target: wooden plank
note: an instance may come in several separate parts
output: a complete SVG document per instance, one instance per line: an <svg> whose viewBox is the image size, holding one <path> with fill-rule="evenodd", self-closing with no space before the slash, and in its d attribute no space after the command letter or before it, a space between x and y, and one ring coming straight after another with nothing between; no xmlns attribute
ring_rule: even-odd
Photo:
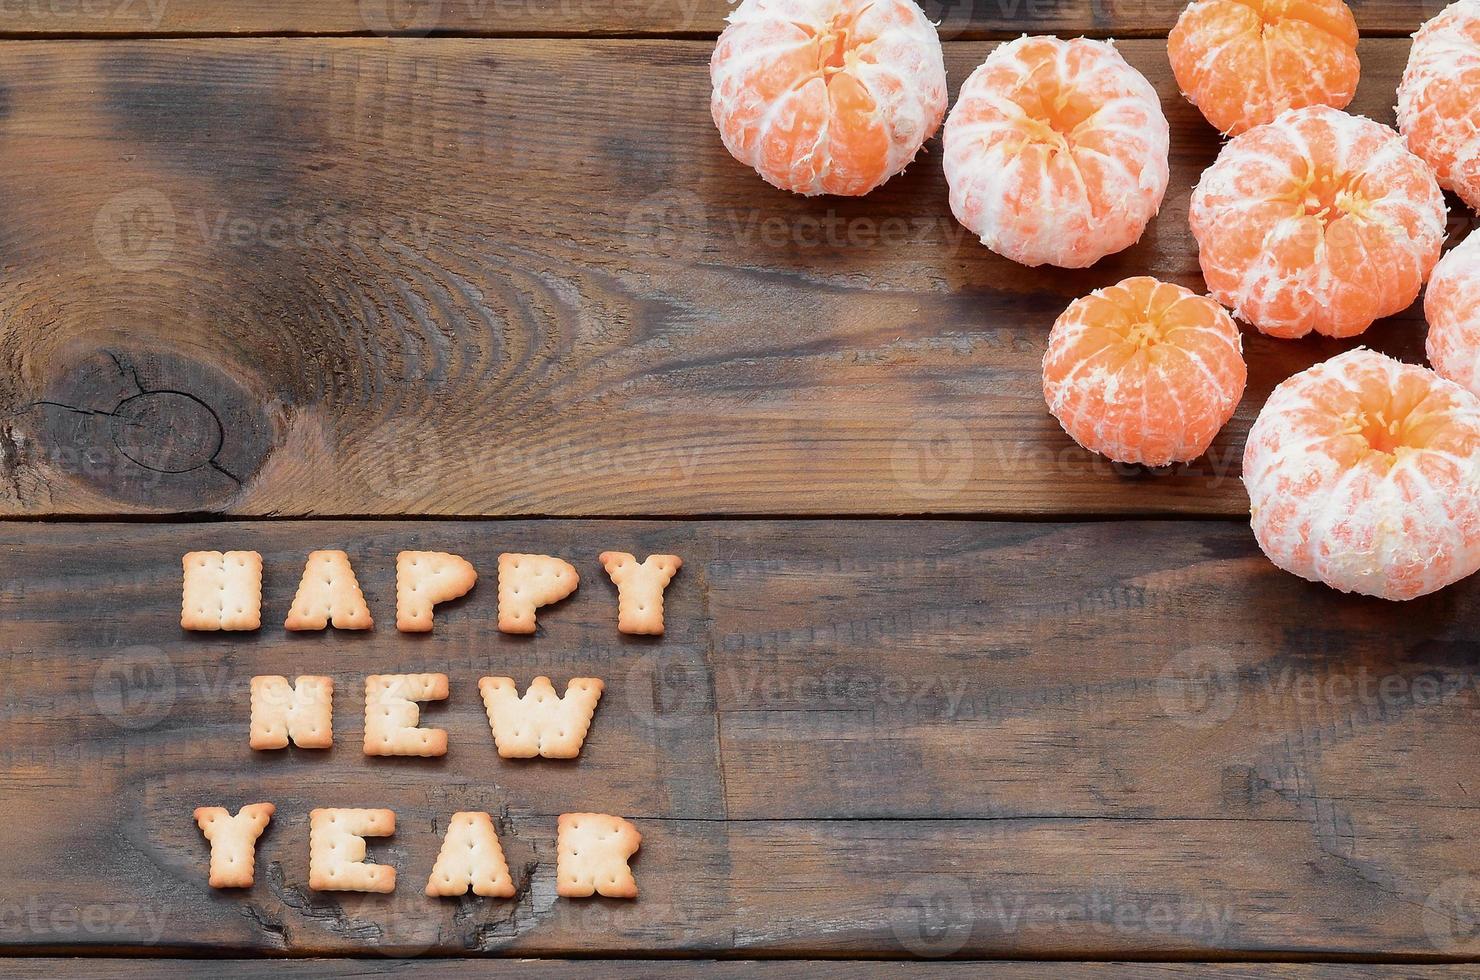
<svg viewBox="0 0 1480 980"><path fill-rule="evenodd" d="M864 200L804 199L773 190L726 155L707 115L706 42L343 40L0 43L0 268L0 513L31 515L209 511L251 515L1153 514L1242 514L1248 504L1237 478L1245 432L1270 389L1292 373L1358 342L1247 340L1251 386L1234 420L1203 459L1162 472L1112 465L1075 447L1044 409L1039 368L1049 325L1070 299L1130 275L1148 273L1201 288L1185 216L1190 188L1217 151L1216 135L1176 93L1160 41L1125 42L1123 51L1159 88L1174 130L1172 187L1160 218L1140 244L1086 272L1023 268L991 255L950 218L936 144L910 172ZM1357 109L1389 121L1407 41L1368 41ZM1414 361L1423 359L1423 324L1417 307L1372 329L1359 341ZM991 46L950 44L950 76L959 82Z"/></svg>
<svg viewBox="0 0 1480 980"><path fill-rule="evenodd" d="M0 35L12 37L198 35L270 35L274 34L423 36L434 33L480 36L531 35L576 36L717 36L734 4L729 0L612 0L546 3L499 0L328 0L310 5L284 0L84 0L19 0L0 8ZM1181 0L1148 0L1132 5L1102 0L923 0L921 6L938 25L943 39L1009 38L1024 33L1053 33L1125 38L1165 35L1185 5ZM1353 6L1361 30L1367 34L1407 35L1444 6L1439 0L1370 0Z"/></svg>
<svg viewBox="0 0 1480 980"><path fill-rule="evenodd" d="M701 968L708 977L720 978L809 976L824 980L915 976L980 977L985 972L1003 980L1044 980L1115 977L1119 980L1176 980L1187 977L1226 980L1312 980L1392 976L1392 967L1347 964L1105 963L1037 963L1013 961L924 963L821 960L804 961L786 960L518 960L436 961L312 959L273 961L272 974L289 978L358 977L444 978L517 976L532 979L589 976L624 980L640 978L690 977ZM75 958L33 959L0 960L0 978L64 974L77 980L119 980L132 977L169 978L197 976L203 965L198 961L149 958L113 959ZM262 960L213 960L209 965L210 974L229 980L262 976ZM1411 980L1440 980L1471 975L1473 969L1460 964L1406 967L1402 975Z"/></svg>
<svg viewBox="0 0 1480 980"><path fill-rule="evenodd" d="M389 954L913 956L1103 958L1480 958L1476 920L1480 685L1475 582L1402 606L1340 596L1270 569L1242 527L1223 522L1006 523L940 522L371 522L0 525L9 586L0 597L0 646L10 694L0 715L1 947L6 953ZM433 635L407 638L390 630L393 555L403 547L456 549L489 575L502 549L568 555L586 578L574 599L543 614L535 638L497 635L491 579L441 616ZM581 758L572 764L505 762L495 756L475 692L478 676L601 675L609 685ZM397 810L400 832L371 852L400 867L404 885L391 897L324 896L306 890L306 813L315 805L385 805ZM646 839L634 866L644 894L637 903L561 901L553 893L554 816L574 807L620 813L636 820ZM366 760L357 749L364 673L444 669L453 698L427 716L452 734L445 760ZM180 552L229 545L264 553L267 626L257 635L186 635L177 629ZM255 756L245 747L246 683L256 673L330 672L339 684L334 750ZM434 902L419 893L450 811L482 807L495 813L520 893L510 902ZM290 636L278 629L309 547L348 547L380 625L371 634ZM194 805L262 800L280 807L259 852L259 883L246 895L213 894L204 884L205 847L188 816ZM687 559L668 596L669 634L656 643L615 633L613 597L593 558L607 547L671 551Z"/></svg>

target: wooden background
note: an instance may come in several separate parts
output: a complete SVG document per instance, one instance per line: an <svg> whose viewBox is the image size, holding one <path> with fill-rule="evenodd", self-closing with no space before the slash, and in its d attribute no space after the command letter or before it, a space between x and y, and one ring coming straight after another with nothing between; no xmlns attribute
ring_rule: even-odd
<svg viewBox="0 0 1480 980"><path fill-rule="evenodd" d="M953 89L999 39L1030 31L1111 36L1160 91L1173 130L1171 191L1143 242L1087 271L1027 270L991 255L950 219L936 139L908 173L863 200L799 199L774 190L727 157L708 119L706 62L727 8L723 0L331 0L309 6L280 0L30 0L0 6L0 650L0 955L0 975L190 975L203 955L222 976L259 975L264 955L306 958L271 972L469 975L498 965L404 964L405 955L540 957L520 972L685 975L690 969L788 975L802 957L813 976L895 974L900 957L1036 961L996 964L1002 976L1345 976L1401 961L1406 976L1464 976L1480 958L1480 591L1470 582L1403 606L1339 595L1274 570L1249 535L1238 465L1247 428L1275 383L1355 342L1246 340L1251 386L1235 419L1204 459L1163 472L1111 465L1074 447L1043 409L1038 368L1050 323L1072 297L1143 272L1202 288L1185 214L1191 185L1217 152L1217 136L1176 93L1162 42L1178 0L971 0L936 4ZM475 686L488 673L603 676L608 688L580 760L508 762L495 755ZM321 895L306 889L307 811L316 805L391 806L400 829L371 850L403 875L393 896ZM637 903L555 899L554 819L569 808L622 813L643 830ZM369 760L358 753L364 674L446 671L453 696L425 716L452 736L445 760ZM250 636L179 631L179 554L197 548L257 548L266 558L264 629ZM337 680L334 750L253 755L244 743L251 675L326 672ZM520 892L513 901L428 899L420 891L451 811L493 812ZM380 625L370 634L287 635L280 627L308 549L347 548ZM548 551L576 562L584 583L529 639L494 630L495 557L503 550ZM485 580L421 638L393 631L393 559L399 548L454 550L476 563ZM1411 32L1442 5L1386 0L1358 5L1364 77L1354 109L1388 123ZM597 552L680 553L664 639L623 638ZM212 892L193 806L276 802L249 893ZM1360 342L1419 362L1424 326L1418 308L1374 326ZM1456 241L1475 220L1452 200Z"/></svg>

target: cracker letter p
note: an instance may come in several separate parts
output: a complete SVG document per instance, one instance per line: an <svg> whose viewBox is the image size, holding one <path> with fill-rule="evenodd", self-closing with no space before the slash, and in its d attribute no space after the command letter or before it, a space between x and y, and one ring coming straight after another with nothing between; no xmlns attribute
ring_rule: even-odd
<svg viewBox="0 0 1480 980"><path fill-rule="evenodd" d="M433 606L465 595L476 584L477 572L471 564L460 556L436 552L402 551L397 556L397 628L403 632L430 632L433 627Z"/></svg>

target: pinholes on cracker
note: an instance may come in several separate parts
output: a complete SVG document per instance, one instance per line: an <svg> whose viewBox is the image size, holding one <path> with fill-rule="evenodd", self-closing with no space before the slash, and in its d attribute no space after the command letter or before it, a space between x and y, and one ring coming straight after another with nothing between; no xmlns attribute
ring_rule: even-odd
<svg viewBox="0 0 1480 980"><path fill-rule="evenodd" d="M398 554L396 566L397 590L397 629L403 632L427 632L433 629L433 606L464 595L476 584L477 572L471 564L460 556L439 552L403 551Z"/></svg>
<svg viewBox="0 0 1480 980"><path fill-rule="evenodd" d="M638 635L658 635L664 633L663 598L665 588L683 564L681 558L671 555L651 555L640 564L632 554L617 552L602 552L599 557L600 562L618 588L619 606L618 630L623 633Z"/></svg>
<svg viewBox="0 0 1480 980"><path fill-rule="evenodd" d="M459 896L471 889L475 895L506 898L514 896L515 890L503 852L490 816L487 812L458 812L453 815L426 887L426 894L433 896Z"/></svg>
<svg viewBox="0 0 1480 980"><path fill-rule="evenodd" d="M343 550L312 551L308 556L298 590L284 625L290 631L324 630L332 621L333 628L348 630L367 630L373 626L373 620L347 554Z"/></svg>
<svg viewBox="0 0 1480 980"><path fill-rule="evenodd" d="M559 816L557 850L557 895L570 898L588 897L594 894L616 898L635 898L639 891L627 862L640 846L641 836L633 824L619 817L593 813L566 813Z"/></svg>
<svg viewBox="0 0 1480 980"><path fill-rule="evenodd" d="M182 559L183 585L181 627L186 630L209 631L223 630L250 631L260 628L262 558L256 551L198 551L185 554Z"/></svg>
<svg viewBox="0 0 1480 980"><path fill-rule="evenodd" d="M243 805L234 816L220 806L197 807L193 817L211 846L209 885L215 888L244 888L253 885L255 864L255 844L275 813L275 806L271 802Z"/></svg>
<svg viewBox="0 0 1480 980"><path fill-rule="evenodd" d="M366 678L365 687L366 698L364 744L364 754L374 756L419 756L428 757L445 755L447 748L447 732L442 729L418 727L419 709L417 702L446 699L448 695L448 680L445 674L423 673L394 675L372 675Z"/></svg>
<svg viewBox="0 0 1480 980"><path fill-rule="evenodd" d="M500 555L498 566L498 629L504 633L529 634L536 632L536 608L562 600L576 590L580 577L575 568L563 559L542 555L505 553Z"/></svg>
<svg viewBox="0 0 1480 980"><path fill-rule="evenodd" d="M299 748L322 749L332 746L332 706L333 680L323 676L298 676L291 686L285 676L259 675L251 679L251 711L249 733L250 748L258 750L273 750L287 747L290 741Z"/></svg>
<svg viewBox="0 0 1480 980"><path fill-rule="evenodd" d="M351 891L389 893L395 889L396 869L390 866L365 862L366 844L364 837L387 837L395 832L395 813L388 809L317 808L310 812L310 851L309 888L318 891Z"/></svg>
<svg viewBox="0 0 1480 980"><path fill-rule="evenodd" d="M564 697L558 697L549 677L537 676L521 698L512 677L482 677L478 684L499 756L506 758L530 758L538 756L557 759L575 758L579 753L604 688L603 680L585 677L571 678Z"/></svg>

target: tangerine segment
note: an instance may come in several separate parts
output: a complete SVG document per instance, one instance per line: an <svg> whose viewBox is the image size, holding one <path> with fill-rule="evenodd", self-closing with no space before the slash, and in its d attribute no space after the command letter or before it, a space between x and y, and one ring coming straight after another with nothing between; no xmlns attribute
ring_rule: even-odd
<svg viewBox="0 0 1480 980"><path fill-rule="evenodd" d="M1480 210L1480 0L1458 0L1423 25L1416 34L1398 91L1397 122L1411 149L1434 168L1440 185L1457 193L1470 207Z"/></svg>
<svg viewBox="0 0 1480 980"><path fill-rule="evenodd" d="M1344 591L1394 599L1408 599L1428 594L1480 569L1480 397L1430 371L1359 347L1295 375L1275 389L1250 431L1243 464L1243 477L1251 499L1251 524L1261 548L1278 567Z"/></svg>
<svg viewBox="0 0 1480 980"><path fill-rule="evenodd" d="M934 27L911 0L746 0L731 14L711 58L712 116L728 151L776 187L804 194L863 195L902 171L941 124L947 101L943 52Z"/></svg>
<svg viewBox="0 0 1480 980"><path fill-rule="evenodd" d="M1447 233L1444 197L1427 165L1407 150L1396 132L1373 121L1322 106L1287 111L1271 124L1255 128L1229 141L1193 191L1189 216L1204 277L1213 296L1267 335L1293 339L1314 331L1337 338L1359 334L1378 318L1400 312L1413 302L1438 258Z"/></svg>
<svg viewBox="0 0 1480 980"><path fill-rule="evenodd" d="M1427 352L1430 363L1438 374L1480 395L1480 232L1474 232L1441 259L1434 269L1425 297L1425 313L1428 323Z"/></svg>
<svg viewBox="0 0 1480 980"><path fill-rule="evenodd" d="M1168 39L1169 60L1181 91L1220 132L1234 135L1274 120L1286 109L1318 105L1345 108L1355 95L1360 73L1357 51L1358 29L1351 10L1342 0L1196 0L1183 11Z"/></svg>
<svg viewBox="0 0 1480 980"><path fill-rule="evenodd" d="M1121 462L1159 466L1200 457L1232 415L1245 389L1246 373L1239 330L1229 315L1214 301L1182 287L1147 277L1134 277L1072 302L1053 326L1043 364L1044 395L1050 411L1077 444Z"/></svg>
<svg viewBox="0 0 1480 980"><path fill-rule="evenodd" d="M1135 243L1159 208L1168 183L1168 127L1154 88L1106 41L1025 36L997 47L966 81L944 128L944 166L954 216L994 252L1029 266L1046 264L1078 269Z"/></svg>

